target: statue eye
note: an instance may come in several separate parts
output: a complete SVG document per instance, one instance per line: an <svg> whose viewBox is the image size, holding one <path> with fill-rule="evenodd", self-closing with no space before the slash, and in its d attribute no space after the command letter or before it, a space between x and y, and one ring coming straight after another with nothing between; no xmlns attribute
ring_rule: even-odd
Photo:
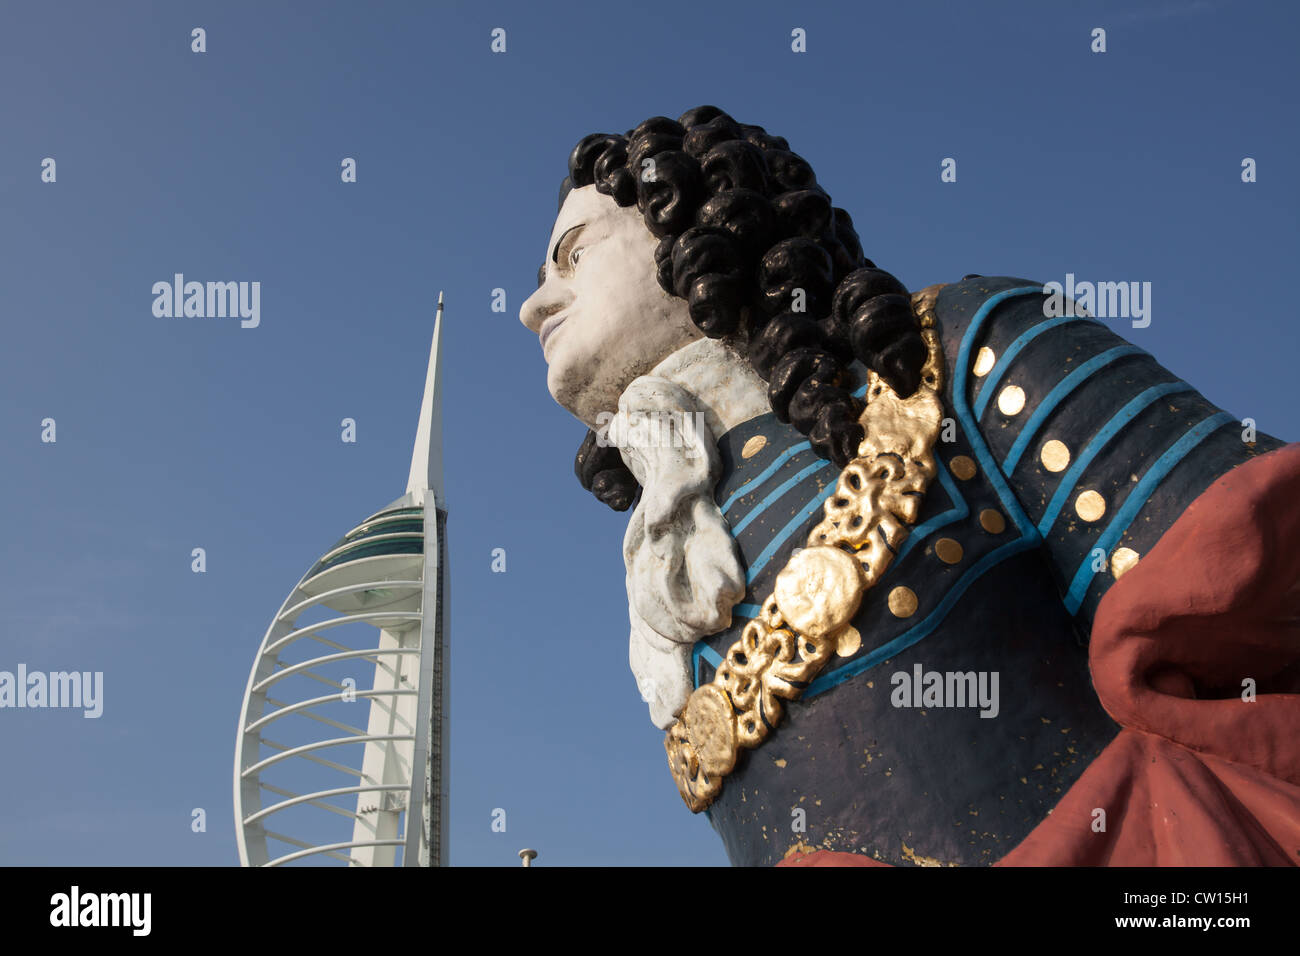
<svg viewBox="0 0 1300 956"><path fill-rule="evenodd" d="M569 255L569 259L570 267L576 267L580 257L585 248L580 246L574 248Z"/></svg>

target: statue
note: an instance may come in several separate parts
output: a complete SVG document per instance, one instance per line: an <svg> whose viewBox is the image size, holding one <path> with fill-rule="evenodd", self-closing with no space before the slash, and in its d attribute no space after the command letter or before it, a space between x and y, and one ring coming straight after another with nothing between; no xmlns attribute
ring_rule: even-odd
<svg viewBox="0 0 1300 956"><path fill-rule="evenodd" d="M852 223L785 140L706 105L673 120L655 116L624 135L591 134L573 148L537 291L521 306L521 322L540 338L551 396L589 428L574 465L582 485L615 510L633 509L624 541L632 671L655 724L664 730L669 769L688 808L708 815L734 864L1097 865L1300 863L1300 484L1300 446L1252 432L1095 319L1028 279L975 276L913 292L865 257Z"/></svg>

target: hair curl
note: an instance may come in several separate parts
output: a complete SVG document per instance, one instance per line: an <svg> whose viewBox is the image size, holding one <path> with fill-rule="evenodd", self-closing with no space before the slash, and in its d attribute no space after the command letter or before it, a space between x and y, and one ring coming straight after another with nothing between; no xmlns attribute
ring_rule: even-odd
<svg viewBox="0 0 1300 956"><path fill-rule="evenodd" d="M908 292L900 281L865 258L849 213L831 203L808 162L790 150L787 141L756 126L740 124L715 106L700 106L674 120L656 115L623 135L586 135L572 150L559 198L561 206L570 189L591 185L623 207L636 204L649 230L660 240L654 254L658 282L665 291L687 301L692 322L709 338L743 336L752 368L768 383L768 396L775 416L807 436L815 453L843 468L854 456L864 434L858 421L863 404L851 394L849 366L854 359L878 373L900 396L910 396L919 385L927 351L913 318ZM635 501L640 488L614 448L602 447L590 431L574 462L581 485L614 510L626 510Z"/></svg>

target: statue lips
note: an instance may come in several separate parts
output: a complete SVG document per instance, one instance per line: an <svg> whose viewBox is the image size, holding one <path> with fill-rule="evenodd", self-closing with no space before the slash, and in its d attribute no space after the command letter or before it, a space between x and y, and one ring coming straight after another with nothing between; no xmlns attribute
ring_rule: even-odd
<svg viewBox="0 0 1300 956"><path fill-rule="evenodd" d="M545 355L545 346L558 327L564 322L567 317L563 314L559 314L548 318L542 325L539 331L539 336L540 344Z"/></svg>

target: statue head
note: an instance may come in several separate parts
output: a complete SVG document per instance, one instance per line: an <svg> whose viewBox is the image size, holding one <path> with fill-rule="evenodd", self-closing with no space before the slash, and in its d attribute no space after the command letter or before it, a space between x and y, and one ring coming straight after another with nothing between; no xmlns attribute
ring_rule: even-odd
<svg viewBox="0 0 1300 956"><path fill-rule="evenodd" d="M556 400L591 428L601 413L614 413L622 390L673 352L703 336L727 340L742 352L765 383L773 412L807 436L817 454L842 466L853 458L864 435L858 420L863 404L850 393L849 366L855 359L878 373L902 397L917 389L926 354L904 285L865 258L848 212L834 206L806 161L761 127L740 124L716 107L702 105L674 120L653 116L623 136L597 133L584 137L572 150L538 290L521 306L521 321L539 336L548 365L548 388ZM622 511L632 503L638 486L613 447L603 447L590 431L574 465L581 483L612 507Z"/></svg>

